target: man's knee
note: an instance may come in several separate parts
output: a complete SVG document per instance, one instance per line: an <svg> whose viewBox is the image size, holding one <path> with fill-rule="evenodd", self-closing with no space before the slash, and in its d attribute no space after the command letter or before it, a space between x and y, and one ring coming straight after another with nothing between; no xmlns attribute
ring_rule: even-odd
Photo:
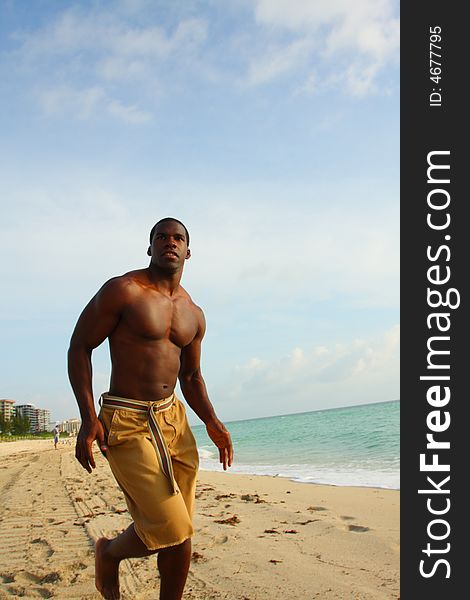
<svg viewBox="0 0 470 600"><path fill-rule="evenodd" d="M181 543L176 545L161 549L158 552L159 556L185 556L186 554L191 552L191 539L189 538Z"/></svg>
<svg viewBox="0 0 470 600"><path fill-rule="evenodd" d="M182 552L186 551L187 549L191 547L191 539L189 538L187 539L181 543L164 549L165 551Z"/></svg>

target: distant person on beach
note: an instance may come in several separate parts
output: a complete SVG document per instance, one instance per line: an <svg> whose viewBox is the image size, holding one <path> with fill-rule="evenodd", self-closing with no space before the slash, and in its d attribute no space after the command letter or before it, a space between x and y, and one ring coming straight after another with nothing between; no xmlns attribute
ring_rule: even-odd
<svg viewBox="0 0 470 600"><path fill-rule="evenodd" d="M233 452L230 435L217 416L209 399L200 366L201 344L205 331L205 315L180 285L185 261L190 258L188 230L179 220L168 217L157 222L150 232L149 266L114 278L106 282L82 312L72 336L68 357L69 378L81 412L82 424L77 438L76 458L89 473L96 467L91 446L95 440L108 460L116 480L123 491L133 522L124 532L112 539L99 538L95 548L95 581L98 591L108 600L119 599L119 564L122 559L147 556L157 552L160 577L160 600L180 600L182 596L191 559L192 518L198 462L197 446L187 420L184 405L174 396L177 378L187 403L205 424L208 434L219 450L219 458L225 471L232 464ZM96 416L92 388L91 352L105 340L109 340L112 368L109 391L101 396L101 412Z"/></svg>
<svg viewBox="0 0 470 600"><path fill-rule="evenodd" d="M55 426L54 431L53 429L54 441L54 448L57 449L57 445L59 442L60 431L58 426Z"/></svg>

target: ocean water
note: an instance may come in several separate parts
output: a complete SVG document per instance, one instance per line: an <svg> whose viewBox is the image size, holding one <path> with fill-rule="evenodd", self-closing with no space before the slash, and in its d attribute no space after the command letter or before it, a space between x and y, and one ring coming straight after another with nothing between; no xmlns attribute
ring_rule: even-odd
<svg viewBox="0 0 470 600"><path fill-rule="evenodd" d="M399 489L399 417L400 405L399 401L388 402L229 422L225 424L231 433L236 458L230 471L235 473L258 474L285 477L295 481L339 485L377 487ZM217 450L208 437L203 424L192 427L197 441L202 470L221 470Z"/></svg>

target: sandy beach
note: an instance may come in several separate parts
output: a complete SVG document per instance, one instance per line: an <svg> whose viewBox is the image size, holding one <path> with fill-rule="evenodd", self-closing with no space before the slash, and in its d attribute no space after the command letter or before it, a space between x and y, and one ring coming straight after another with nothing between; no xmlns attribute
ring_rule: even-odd
<svg viewBox="0 0 470 600"><path fill-rule="evenodd" d="M395 600L399 597L399 491L391 490L301 484L277 477L238 475L200 471L198 485L193 558L184 598L195 600L302 600L306 599ZM100 599L94 587L93 544L97 537L114 535L126 527L130 520L121 492L115 483L105 459L96 451L97 469L90 476L75 460L73 446L62 443L54 450L52 441L0 442L0 599L23 598ZM154 600L159 597L156 557L147 557L121 563L121 590L123 600Z"/></svg>

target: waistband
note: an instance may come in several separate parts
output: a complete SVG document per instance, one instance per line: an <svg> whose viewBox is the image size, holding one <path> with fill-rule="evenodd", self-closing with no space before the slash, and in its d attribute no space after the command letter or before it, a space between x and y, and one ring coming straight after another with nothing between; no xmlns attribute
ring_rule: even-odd
<svg viewBox="0 0 470 600"><path fill-rule="evenodd" d="M114 406L117 408L129 408L130 410L134 409L140 411L152 409L159 412L170 408L174 402L176 398L174 393L169 397L153 401L145 401L115 396L107 393L102 393L100 400L100 405Z"/></svg>
<svg viewBox="0 0 470 600"><path fill-rule="evenodd" d="M178 493L174 477L172 463L168 447L159 425L155 417L156 413L162 412L171 408L175 401L176 397L174 393L170 397L154 401L144 401L113 396L105 392L100 399L101 405L117 409L122 409L147 413L148 425L154 447L162 470L168 479L170 484L172 493L174 494Z"/></svg>

